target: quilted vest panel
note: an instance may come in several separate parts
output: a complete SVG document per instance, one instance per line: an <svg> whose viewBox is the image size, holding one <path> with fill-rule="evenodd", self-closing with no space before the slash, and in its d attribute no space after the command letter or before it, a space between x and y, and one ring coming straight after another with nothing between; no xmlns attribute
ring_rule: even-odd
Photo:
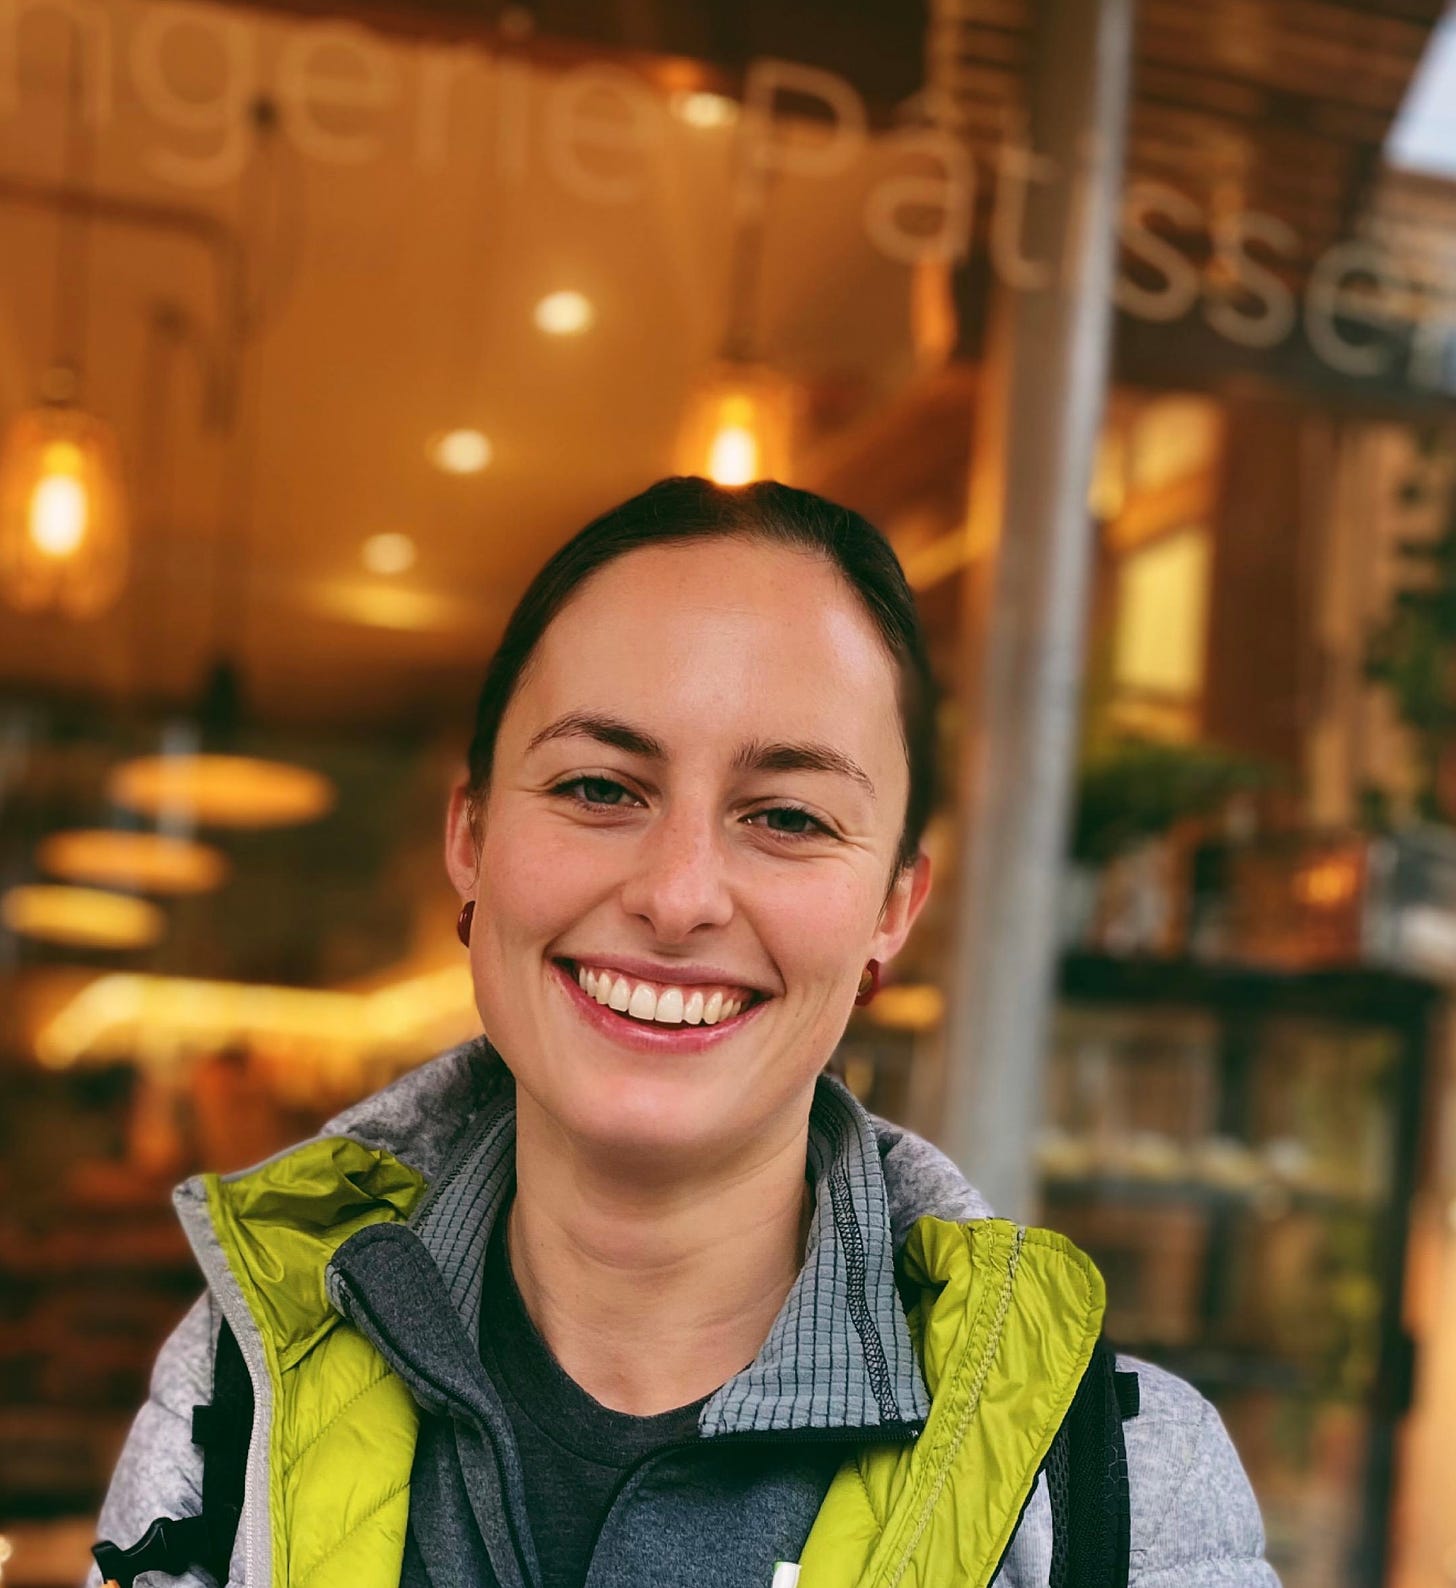
<svg viewBox="0 0 1456 1588"><path fill-rule="evenodd" d="M914 1446L869 1446L837 1474L805 1547L799 1588L937 1588L947 1582L987 1588L1010 1542L1045 1456L1075 1394L1102 1326L1104 1285L1092 1262L1062 1236L990 1219L962 1225L925 1217L912 1228L901 1259L906 1278L921 1295L908 1316L932 1398L931 1418Z"/></svg>
<svg viewBox="0 0 1456 1588"><path fill-rule="evenodd" d="M312 1143L234 1179L207 1178L209 1210L222 1249L242 1291L267 1362L272 1404L268 1458L268 1504L275 1588L397 1588L408 1513L408 1488L418 1415L408 1391L367 1341L335 1313L324 1291L324 1272L333 1253L358 1230L382 1221L405 1219L423 1192L423 1179L387 1153L341 1138Z"/></svg>

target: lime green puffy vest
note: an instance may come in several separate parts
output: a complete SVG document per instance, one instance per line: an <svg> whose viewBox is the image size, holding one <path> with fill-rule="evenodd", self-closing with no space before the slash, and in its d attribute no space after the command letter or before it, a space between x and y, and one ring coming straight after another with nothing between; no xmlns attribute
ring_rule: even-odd
<svg viewBox="0 0 1456 1588"><path fill-rule="evenodd" d="M1039 1468L1091 1357L1105 1308L1102 1281L1090 1261L1062 1236L988 1219L961 1225L926 1216L914 1224L897 1262L915 1300L907 1317L933 1403L925 1431L913 1445L865 1445L832 1482L803 1551L800 1588L928 1588L951 1581L979 1588L990 1582L1019 1521ZM341 1243L370 1223L407 1218L425 1189L421 1177L386 1152L337 1137L312 1143L234 1179L204 1178L211 1222L261 1342L272 1392L267 1496L274 1588L397 1588L407 1521L417 1413L409 1393L368 1342L336 1314L323 1289L326 1263Z"/></svg>

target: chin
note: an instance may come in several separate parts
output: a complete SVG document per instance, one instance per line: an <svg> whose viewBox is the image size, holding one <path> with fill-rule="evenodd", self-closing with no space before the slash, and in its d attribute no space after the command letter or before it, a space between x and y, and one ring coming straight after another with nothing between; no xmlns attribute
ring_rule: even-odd
<svg viewBox="0 0 1456 1588"><path fill-rule="evenodd" d="M573 1093L569 1106L556 1117L573 1137L599 1150L638 1160L666 1162L728 1146L749 1127L733 1118L732 1112L710 1086L676 1077L671 1080L599 1077Z"/></svg>
<svg viewBox="0 0 1456 1588"><path fill-rule="evenodd" d="M772 1122L762 1117L761 1100L745 1095L746 1078L736 1072L727 1086L722 1076L643 1076L614 1070L553 1077L556 1084L543 1088L528 1087L537 1108L576 1151L613 1173L644 1182L693 1179L711 1166L731 1163L774 1134Z"/></svg>

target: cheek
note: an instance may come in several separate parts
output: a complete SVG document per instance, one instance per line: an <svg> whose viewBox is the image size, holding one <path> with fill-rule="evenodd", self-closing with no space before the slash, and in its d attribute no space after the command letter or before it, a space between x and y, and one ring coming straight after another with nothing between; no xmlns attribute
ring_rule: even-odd
<svg viewBox="0 0 1456 1588"><path fill-rule="evenodd" d="M506 800L490 815L483 834L480 875L482 906L499 938L539 940L552 937L578 918L610 883L607 856L600 845L584 844L568 825L538 817Z"/></svg>
<svg viewBox="0 0 1456 1588"><path fill-rule="evenodd" d="M856 976L859 968L855 957L874 928L878 903L862 879L846 870L815 879L811 886L799 877L760 892L754 914L766 944L786 974L807 987L844 981L852 960Z"/></svg>

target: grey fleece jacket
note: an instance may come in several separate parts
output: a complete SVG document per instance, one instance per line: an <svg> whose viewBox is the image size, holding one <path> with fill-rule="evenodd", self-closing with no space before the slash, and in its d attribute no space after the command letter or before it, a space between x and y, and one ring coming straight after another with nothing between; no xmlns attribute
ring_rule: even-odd
<svg viewBox="0 0 1456 1588"><path fill-rule="evenodd" d="M992 1212L944 1155L917 1137L865 1114L836 1082L822 1081L811 1118L810 1161L817 1202L804 1268L758 1358L711 1399L700 1422L704 1448L740 1452L695 1471L654 1472L609 1520L591 1584L767 1584L757 1552L780 1553L780 1537L804 1536L828 1474L822 1463L774 1460L775 1481L759 1482L733 1435L912 1438L927 1403L894 1287L893 1257L915 1220L926 1214L964 1222ZM500 1457L498 1412L472 1346L485 1241L512 1181L514 1119L508 1076L482 1041L451 1051L341 1115L322 1130L385 1148L421 1172L432 1189L409 1225L367 1229L342 1247L327 1275L330 1298L384 1353L417 1394L451 1364L448 1402L428 1405L415 1465L405 1583L425 1577L431 1538L459 1538L462 1570L434 1580L514 1585L531 1572L530 1548L518 1542L511 1456ZM1139 1375L1142 1409L1124 1425L1131 1493L1131 1583L1141 1588L1278 1588L1265 1560L1259 1508L1214 1408L1187 1385L1154 1366L1124 1358L1117 1365ZM99 1518L99 1536L130 1545L158 1515L188 1515L200 1510L201 1458L191 1439L191 1408L211 1398L212 1357L219 1325L220 1253L196 1210L197 1186L189 1182L176 1200L211 1286L164 1345ZM1040 1588L1049 1581L1053 1530L1044 1484L1040 1480L996 1580L997 1588ZM268 1588L262 1408L229 1585ZM662 1554L662 1540L681 1530L687 1513L695 1540L716 1534L709 1556Z"/></svg>

